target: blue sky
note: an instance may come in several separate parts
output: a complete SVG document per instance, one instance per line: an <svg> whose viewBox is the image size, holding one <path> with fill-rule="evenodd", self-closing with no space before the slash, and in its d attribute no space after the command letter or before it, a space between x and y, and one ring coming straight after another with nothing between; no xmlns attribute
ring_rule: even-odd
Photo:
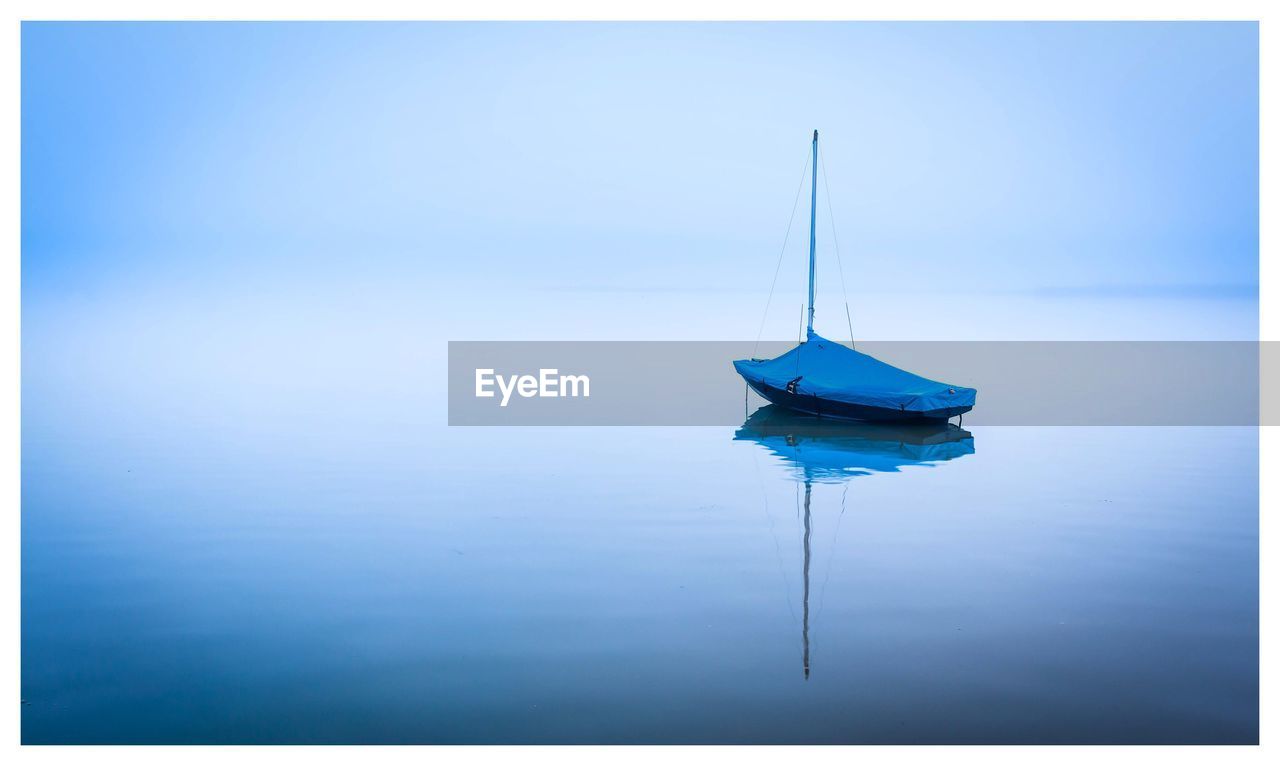
<svg viewBox="0 0 1280 766"><path fill-rule="evenodd" d="M309 24L25 23L22 53L24 375L46 387L88 375L103 382L149 370L174 384L235 376L247 385L340 376L353 365L416 381L432 377L448 339L752 339L758 328L812 130L820 129L856 335L873 339L1256 338L1258 258L1258 32L1252 23ZM794 337L806 286L803 200L764 335ZM825 201L820 199L818 330L839 337L845 328Z"/></svg>
<svg viewBox="0 0 1280 766"><path fill-rule="evenodd" d="M1131 296L1251 293L1257 285L1257 29L1253 24L274 24L26 24L23 35L23 191L24 283L30 300L69 289L251 285L283 290L294 281L415 285L422 294L669 290L742 292L745 326L758 322L812 127L821 129L847 280L856 292L1090 292ZM784 261L784 290L804 281L803 235ZM828 229L821 230L820 286L836 289Z"/></svg>

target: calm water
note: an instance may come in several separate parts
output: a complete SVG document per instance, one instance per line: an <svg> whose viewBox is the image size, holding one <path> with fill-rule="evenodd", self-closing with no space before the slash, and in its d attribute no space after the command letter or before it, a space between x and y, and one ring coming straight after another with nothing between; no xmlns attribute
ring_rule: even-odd
<svg viewBox="0 0 1280 766"><path fill-rule="evenodd" d="M1258 458L1256 430L1225 428L975 428L921 439L881 432L813 433L799 426L755 421L739 429L460 429L387 426L354 434L304 428L251 431L161 425L128 433L70 427L26 430L23 447L22 725L24 742L1247 742L1258 739Z"/></svg>

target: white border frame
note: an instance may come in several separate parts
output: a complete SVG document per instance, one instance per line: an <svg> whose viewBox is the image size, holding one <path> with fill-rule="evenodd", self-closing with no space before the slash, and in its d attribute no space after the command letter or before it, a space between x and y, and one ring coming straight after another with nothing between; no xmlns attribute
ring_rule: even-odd
<svg viewBox="0 0 1280 766"><path fill-rule="evenodd" d="M749 763L789 759L837 763L853 758L891 764L944 758L950 763L1071 763L1083 757L1101 763L1129 763L1135 756L1157 758L1164 764L1258 761L1277 735L1277 722L1268 692L1276 690L1276 664L1261 652L1260 747L1092 746L1088 748L1043 746L903 747L779 747L704 747L620 748L554 746L546 747L360 747L358 754L349 748L187 747L19 747L20 737L20 399L20 21L25 20L119 19L222 20L409 20L505 19L582 20L1251 20L1260 21L1260 339L1280 341L1280 311L1268 308L1279 293L1272 224L1278 211L1273 181L1280 177L1276 153L1269 151L1266 126L1276 126L1278 37L1272 22L1280 18L1280 4L1257 2L1212 2L1120 0L1045 1L1034 4L1004 0L971 0L965 3L925 0L909 3L868 2L725 0L618 0L607 4L577 0L447 2L388 0L290 2L286 0L197 0L177 5L153 0L34 2L19 0L10 6L6 38L11 44L0 71L0 97L12 110L3 128L3 172L11 180L2 189L7 248L0 276L4 310L0 314L0 361L6 392L0 411L0 495L9 511L3 535L10 557L0 603L4 618L2 686L11 690L11 714L3 719L3 737L16 755L33 762L59 763L83 758L106 764L129 762L168 763L176 760L199 763L232 758L244 762L266 762L281 757L302 757L319 764L343 762L352 757L408 763L428 758L468 764L506 757L534 763L644 763L655 757L684 762L719 756ZM1266 511L1277 507L1280 427L1261 427L1260 548L1260 646L1276 635L1276 570L1266 555L1277 550L1275 526L1267 522Z"/></svg>

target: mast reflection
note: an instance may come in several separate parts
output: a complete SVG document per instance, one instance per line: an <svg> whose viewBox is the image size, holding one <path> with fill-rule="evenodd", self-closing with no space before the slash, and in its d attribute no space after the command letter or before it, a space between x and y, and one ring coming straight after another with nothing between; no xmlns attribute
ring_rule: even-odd
<svg viewBox="0 0 1280 766"><path fill-rule="evenodd" d="M756 442L781 460L804 486L803 503L802 570L803 586L802 625L803 674L806 681L810 676L810 575L812 528L812 488L815 483L839 484L877 472L896 472L905 466L935 464L975 453L973 434L951 423L929 424L902 424L843 422L803 415L774 405L768 405L751 414L734 435L734 440Z"/></svg>

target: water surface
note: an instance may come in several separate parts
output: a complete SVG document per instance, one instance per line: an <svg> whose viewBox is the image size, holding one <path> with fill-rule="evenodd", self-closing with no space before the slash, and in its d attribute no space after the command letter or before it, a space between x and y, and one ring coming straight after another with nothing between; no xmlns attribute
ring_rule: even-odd
<svg viewBox="0 0 1280 766"><path fill-rule="evenodd" d="M1258 435L1254 428L971 428L933 440L880 432L821 433L755 420L739 428L457 428L390 425L343 433L309 427L242 429L160 423L126 432L74 427L27 429L23 447L22 730L26 743L61 742L1230 742L1256 742L1258 701Z"/></svg>

